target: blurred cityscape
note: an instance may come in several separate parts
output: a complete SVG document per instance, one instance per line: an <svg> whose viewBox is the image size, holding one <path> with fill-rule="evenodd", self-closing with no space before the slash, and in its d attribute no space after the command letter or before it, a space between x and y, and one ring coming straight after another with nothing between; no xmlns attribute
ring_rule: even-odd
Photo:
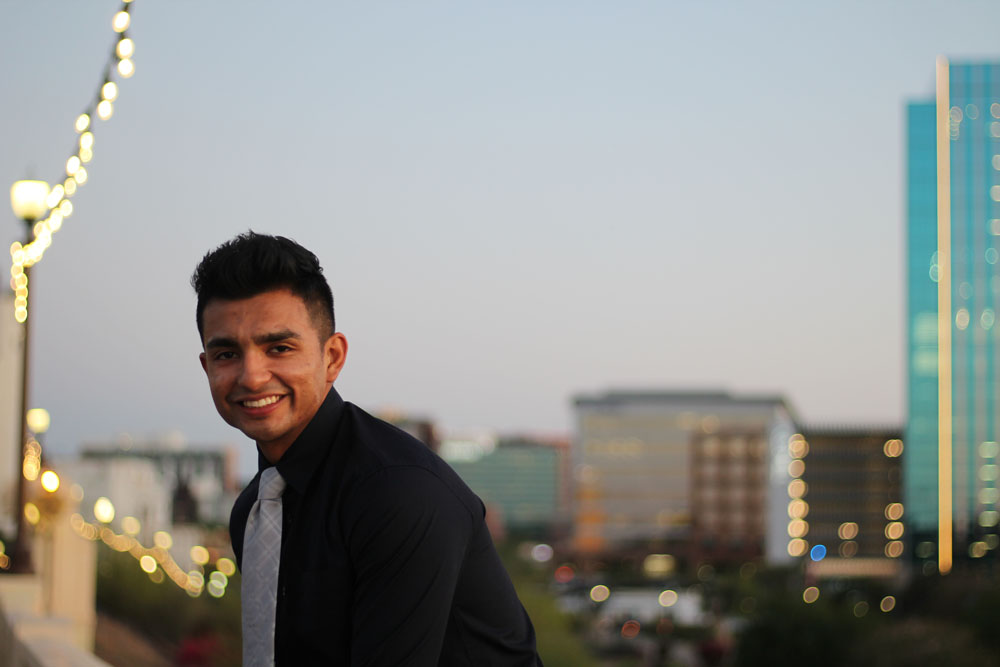
<svg viewBox="0 0 1000 667"><path fill-rule="evenodd" d="M997 312L1000 301L1000 63L938 62L936 93L906 105L906 361L906 382L908 406L906 424L810 424L798 419L794 396L683 389L622 388L571 396L575 427L568 434L458 432L416 414L381 414L438 452L485 502L490 527L538 630L540 653L546 665L997 665L1000 646L993 624L1000 619L1000 488L1000 405ZM33 410L23 452L19 409L24 335L18 321L0 317L0 458L22 464L0 466L0 568L14 571L1 575L0 665L97 664L88 652L113 665L239 665L239 584L227 531L229 509L246 479L237 479L237 457L254 457L252 447L188 442L178 436L80 443L78 458L58 460L46 454L47 414ZM30 557L29 572L11 551L21 526ZM0 313L14 312L14 290L3 293Z"/></svg>

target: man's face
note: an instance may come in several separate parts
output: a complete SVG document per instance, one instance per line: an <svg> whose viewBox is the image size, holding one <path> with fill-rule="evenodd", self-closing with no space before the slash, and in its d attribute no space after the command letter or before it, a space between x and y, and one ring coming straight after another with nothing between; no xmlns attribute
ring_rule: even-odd
<svg viewBox="0 0 1000 667"><path fill-rule="evenodd" d="M343 335L338 333L323 342L303 300L286 289L278 289L240 300L210 300L203 312L203 352L200 357L216 408L225 421L256 441L265 457L274 462L278 460L315 415L342 367L346 356L347 344Z"/></svg>

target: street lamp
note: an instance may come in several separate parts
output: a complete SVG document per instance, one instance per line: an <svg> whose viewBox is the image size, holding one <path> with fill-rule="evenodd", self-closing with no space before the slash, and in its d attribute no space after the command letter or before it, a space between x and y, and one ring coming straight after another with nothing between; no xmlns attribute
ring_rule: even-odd
<svg viewBox="0 0 1000 667"><path fill-rule="evenodd" d="M24 312L22 350L22 379L19 411L20 429L15 470L17 475L16 506L15 510L17 531L12 555L12 571L19 573L28 573L32 571L31 558L24 507L26 498L25 480L23 470L25 448L28 433L27 414L27 404L29 392L29 367L30 321L27 316L27 292L30 279L30 266L25 265L23 271L24 279L23 284L15 286L15 311ZM15 183L11 189L11 203L14 213L26 226L26 244L31 242L33 237L33 225L49 211L46 201L50 189L46 181L24 180ZM24 306L23 311L19 311L18 306Z"/></svg>

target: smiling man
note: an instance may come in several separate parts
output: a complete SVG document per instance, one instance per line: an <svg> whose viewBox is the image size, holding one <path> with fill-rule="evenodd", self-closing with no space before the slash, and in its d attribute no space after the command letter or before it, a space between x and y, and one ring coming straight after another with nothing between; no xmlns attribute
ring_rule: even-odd
<svg viewBox="0 0 1000 667"><path fill-rule="evenodd" d="M191 280L197 295L197 322L204 350L200 357L215 406L222 418L257 443L259 472L235 501L229 529L242 576L244 665L306 665L431 666L540 665L531 624L496 553L484 522L483 504L444 462L417 440L340 398L333 386L347 358L347 339L336 331L332 295L316 256L289 239L246 232L205 255Z"/></svg>

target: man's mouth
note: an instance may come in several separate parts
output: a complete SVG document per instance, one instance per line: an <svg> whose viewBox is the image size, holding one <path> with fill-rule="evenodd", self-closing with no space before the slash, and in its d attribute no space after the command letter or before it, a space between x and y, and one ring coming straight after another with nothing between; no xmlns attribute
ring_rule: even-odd
<svg viewBox="0 0 1000 667"><path fill-rule="evenodd" d="M250 408L261 408L275 403L281 399L282 395L273 395L258 399L240 401L241 405Z"/></svg>

